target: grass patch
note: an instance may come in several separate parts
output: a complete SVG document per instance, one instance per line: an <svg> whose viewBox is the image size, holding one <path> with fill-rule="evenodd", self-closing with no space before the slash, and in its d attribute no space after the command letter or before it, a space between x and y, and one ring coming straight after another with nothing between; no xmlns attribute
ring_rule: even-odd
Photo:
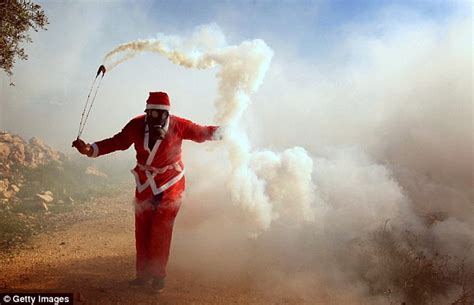
<svg viewBox="0 0 474 305"><path fill-rule="evenodd" d="M381 229L373 234L370 238L359 244L358 259L360 263L359 275L370 288L370 293L376 295L386 295L388 304L425 305L443 304L450 305L474 305L474 270L466 263L472 252L466 249L465 257L458 257L437 251L434 241L424 236L414 234L409 231L398 232L393 230Z"/></svg>

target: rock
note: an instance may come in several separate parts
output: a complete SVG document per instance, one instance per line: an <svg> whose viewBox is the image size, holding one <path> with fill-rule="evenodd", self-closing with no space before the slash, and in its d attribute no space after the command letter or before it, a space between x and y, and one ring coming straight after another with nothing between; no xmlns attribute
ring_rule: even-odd
<svg viewBox="0 0 474 305"><path fill-rule="evenodd" d="M21 137L17 136L13 136L13 141L12 141L13 143L18 145L19 144L23 144L24 146L25 142Z"/></svg>
<svg viewBox="0 0 474 305"><path fill-rule="evenodd" d="M9 159L11 159L11 161L18 163L22 165L26 165L25 160L25 148L24 144L20 142L17 142L12 145L12 150L10 154Z"/></svg>
<svg viewBox="0 0 474 305"><path fill-rule="evenodd" d="M16 192L14 190L10 189L10 182L9 180L5 178L6 179L0 180L0 198L6 198L8 199L14 196Z"/></svg>
<svg viewBox="0 0 474 305"><path fill-rule="evenodd" d="M62 159L66 159L65 155L53 149L48 146L41 140L34 137L29 140L27 148L28 148L26 155L27 155L27 160L30 167L35 168L41 165L48 163L52 161L56 161L61 162Z"/></svg>
<svg viewBox="0 0 474 305"><path fill-rule="evenodd" d="M6 179L0 180L0 193L1 193L7 190L9 186L9 180L5 178Z"/></svg>
<svg viewBox="0 0 474 305"><path fill-rule="evenodd" d="M50 203L55 200L54 199L52 192L48 191L47 191L40 194L37 193L36 196L41 199L43 203Z"/></svg>
<svg viewBox="0 0 474 305"><path fill-rule="evenodd" d="M29 140L29 144L34 146L38 146L42 148L47 148L47 147L44 142L40 139L35 137L33 137Z"/></svg>
<svg viewBox="0 0 474 305"><path fill-rule="evenodd" d="M0 142L0 160L5 160L7 159L11 152L11 150L8 144Z"/></svg>
<svg viewBox="0 0 474 305"><path fill-rule="evenodd" d="M25 190L24 194L28 193L32 190L36 190L48 187L41 178L37 179L33 178L38 176L26 176L24 175L30 173L29 169L37 168L44 165L54 162L53 166L58 166L53 170L61 170L64 161L70 159L62 153L53 149L37 138L32 138L26 142L22 137L0 130L0 200L4 201L5 198L10 203L20 200L17 196L21 190ZM47 204L55 201L52 192L44 192L36 195L35 198L39 198L43 202ZM6 177L9 179L1 179Z"/></svg>
<svg viewBox="0 0 474 305"><path fill-rule="evenodd" d="M3 193L0 193L0 196L3 196L3 198L9 199L13 197L15 194L15 192L11 190L5 190L7 191L3 191Z"/></svg>
<svg viewBox="0 0 474 305"><path fill-rule="evenodd" d="M13 138L11 134L5 132L1 132L0 135L0 142L4 142L9 143L13 142Z"/></svg>

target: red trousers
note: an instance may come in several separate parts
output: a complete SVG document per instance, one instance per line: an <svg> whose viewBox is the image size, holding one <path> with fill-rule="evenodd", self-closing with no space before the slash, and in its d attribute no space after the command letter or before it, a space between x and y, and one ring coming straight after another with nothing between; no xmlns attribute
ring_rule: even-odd
<svg viewBox="0 0 474 305"><path fill-rule="evenodd" d="M153 207L150 200L136 202L135 217L136 262L136 274L137 278L148 279L152 277L159 277L164 278L166 275L166 268L169 256L172 233L175 218L179 210L181 203L181 197L185 187L185 180L184 177L164 192L158 205Z"/></svg>

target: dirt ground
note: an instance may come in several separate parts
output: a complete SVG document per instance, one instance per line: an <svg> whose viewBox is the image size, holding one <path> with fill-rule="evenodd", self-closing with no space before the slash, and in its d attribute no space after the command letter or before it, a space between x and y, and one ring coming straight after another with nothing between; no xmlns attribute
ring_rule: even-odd
<svg viewBox="0 0 474 305"><path fill-rule="evenodd" d="M12 254L7 255L3 254L0 261L0 292L74 292L75 304L224 304L325 304L316 300L309 302L298 297L272 295L253 288L252 283L243 279L226 284L218 280L202 279L199 273L176 264L171 256L165 290L159 295L154 294L147 288L136 290L128 289L127 281L134 277L135 250L134 241L134 220L130 202L130 193L118 198L98 201L90 206L94 213L90 213L93 217L78 217L74 223L61 225L56 231L39 234L31 242Z"/></svg>

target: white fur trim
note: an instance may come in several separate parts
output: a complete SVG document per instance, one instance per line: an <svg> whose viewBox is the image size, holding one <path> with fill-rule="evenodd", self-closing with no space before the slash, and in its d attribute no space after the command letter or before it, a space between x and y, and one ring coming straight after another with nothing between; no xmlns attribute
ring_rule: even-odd
<svg viewBox="0 0 474 305"><path fill-rule="evenodd" d="M162 186L157 187L154 179L158 172L153 172L145 169L145 172L147 179L143 184L140 183L138 174L135 169L131 170L131 171L135 177L137 190L141 192L150 186L154 195L156 195L164 191L173 185L177 182L182 178L184 174L184 170L178 164L178 168L174 163L173 167L179 171L180 173ZM162 143L162 139L157 140L154 145L151 151L148 146L149 142L149 127L145 123L145 127L144 146L145 150L149 152L148 157L146 161L146 165L150 166L153 161L161 143ZM164 127L164 130L167 132L170 122L170 117L168 117Z"/></svg>
<svg viewBox="0 0 474 305"><path fill-rule="evenodd" d="M158 104L147 104L146 106L146 110L164 110L168 111L170 110L170 106Z"/></svg>
<svg viewBox="0 0 474 305"><path fill-rule="evenodd" d="M179 174L169 181L158 188L157 188L154 180L149 182L152 189L153 194L156 195L161 193L165 191L172 186L178 182L184 175L184 170L179 173Z"/></svg>
<svg viewBox="0 0 474 305"><path fill-rule="evenodd" d="M152 191L154 195L159 194L157 193L156 192L157 188L155 183L154 178L156 175L157 174L153 174L149 171L145 171L145 173L147 177L147 181L152 190Z"/></svg>
<svg viewBox="0 0 474 305"><path fill-rule="evenodd" d="M97 157L99 153L99 149L97 144L94 142L91 146L93 150L93 155L92 153L91 158L95 158Z"/></svg>
<svg viewBox="0 0 474 305"><path fill-rule="evenodd" d="M160 145L162 141L162 139L158 139L155 143L153 147L153 149L150 153L147 159L146 164L147 165L151 165L152 162Z"/></svg>
<svg viewBox="0 0 474 305"><path fill-rule="evenodd" d="M150 154L150 150L148 146L149 140L149 130L148 125L145 125L145 131L144 142L144 146L145 150L149 152Z"/></svg>
<svg viewBox="0 0 474 305"><path fill-rule="evenodd" d="M147 179L142 185L140 182L138 174L133 168L131 171L135 178L136 185L138 192L141 192L145 190L149 185L149 180Z"/></svg>
<svg viewBox="0 0 474 305"><path fill-rule="evenodd" d="M179 181L184 175L184 169L177 175L166 183L162 185L158 188L154 179L156 175L156 173L152 173L149 171L145 171L146 177L147 175L147 179L142 185L140 182L138 174L135 170L136 169L132 169L131 171L135 178L136 186L137 189L139 193L140 193L146 189L147 187L151 187L152 191L153 194L156 195L160 193L165 191Z"/></svg>
<svg viewBox="0 0 474 305"><path fill-rule="evenodd" d="M145 150L149 152L150 154L147 159L146 164L146 165L150 165L154 158L159 146L160 145L162 140L161 139L156 141L152 150L153 151L150 151L149 146L149 128L147 124L145 124L145 128L144 145ZM169 127L170 121L170 117L168 117L166 121L165 125L163 129L167 132Z"/></svg>

